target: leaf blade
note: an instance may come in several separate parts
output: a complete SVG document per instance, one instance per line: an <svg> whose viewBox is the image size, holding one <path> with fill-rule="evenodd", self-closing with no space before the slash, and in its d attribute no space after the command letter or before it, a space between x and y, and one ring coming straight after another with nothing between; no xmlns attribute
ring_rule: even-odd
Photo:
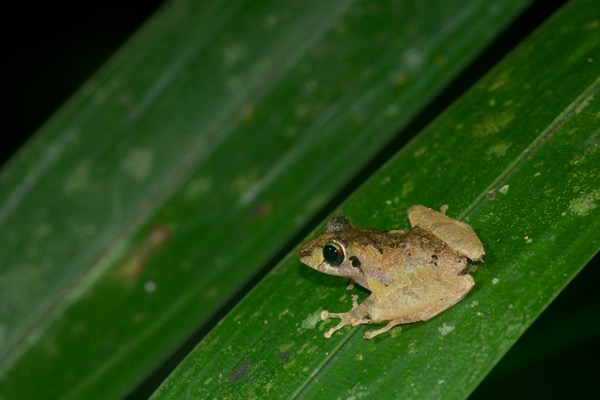
<svg viewBox="0 0 600 400"><path fill-rule="evenodd" d="M367 341L360 337L368 328L345 329L327 341L320 336L332 323L319 321L320 308L349 308L349 297L338 278L324 276L301 266L291 254L210 334L161 387L152 398L209 396L222 397L244 394L251 397L289 396L307 398L350 396L427 398L438 397L465 398L543 309L598 250L600 217L596 206L598 182L598 133L595 127L600 105L597 99L600 73L593 56L595 50L594 27L598 16L592 2L573 2L408 146L343 204L341 211L359 225L391 229L406 228L405 210L409 205L422 203L434 207L449 202L451 216L464 215L485 243L487 254L485 264L476 271L476 289L461 303L428 322L412 324L392 332L390 336ZM534 80L542 69L546 74Z"/></svg>
<svg viewBox="0 0 600 400"><path fill-rule="evenodd" d="M511 0L492 7L484 1L466 1L458 14L455 5L440 0L429 14L417 2L389 3L370 9L359 2L208 2L178 1L164 7L158 16L53 118L23 151L4 168L0 180L2 231L8 234L2 250L0 321L10 329L1 331L0 391L8 397L40 398L37 388L44 387L47 398L115 397L124 395L202 321L206 321L303 225L377 150L457 73L527 4ZM346 141L346 132L361 132L361 140ZM268 145L257 144L253 137L262 137ZM465 29L469 21L475 21L477 29ZM333 157L327 148L337 148Z"/></svg>

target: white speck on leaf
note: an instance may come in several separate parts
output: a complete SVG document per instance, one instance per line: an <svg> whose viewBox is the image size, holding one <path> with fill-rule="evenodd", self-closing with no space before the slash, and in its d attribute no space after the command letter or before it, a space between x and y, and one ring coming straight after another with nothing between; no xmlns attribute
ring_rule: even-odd
<svg viewBox="0 0 600 400"><path fill-rule="evenodd" d="M417 349L417 345L415 341L411 341L408 343L407 350L409 354L414 354L418 351Z"/></svg>
<svg viewBox="0 0 600 400"><path fill-rule="evenodd" d="M209 192L212 186L212 183L210 179L205 177L198 177L200 178L193 179L186 187L184 192L187 199L194 201L201 197L203 195Z"/></svg>
<svg viewBox="0 0 600 400"><path fill-rule="evenodd" d="M414 157L417 158L421 156L427 152L428 148L427 146L424 146L416 150L413 154Z"/></svg>
<svg viewBox="0 0 600 400"><path fill-rule="evenodd" d="M314 329L319 322L321 321L321 317L320 317L322 310L317 310L309 315L307 318L302 321L301 327L304 329Z"/></svg>
<svg viewBox="0 0 600 400"><path fill-rule="evenodd" d="M397 115L400 111L399 107L397 105L393 104L386 107L385 112L385 114L389 116L393 116Z"/></svg>
<svg viewBox="0 0 600 400"><path fill-rule="evenodd" d="M414 185L412 181L411 180L407 180L402 186L402 190L401 195L403 198L407 198L414 190Z"/></svg>
<svg viewBox="0 0 600 400"><path fill-rule="evenodd" d="M362 398L368 398L369 396L369 391L363 386L361 386L358 382L352 389L348 390L348 396L345 398L348 400L356 400Z"/></svg>
<svg viewBox="0 0 600 400"><path fill-rule="evenodd" d="M445 322L441 327L438 328L438 330L442 336L444 336L452 332L455 328L455 326L449 325L448 326Z"/></svg>
<svg viewBox="0 0 600 400"><path fill-rule="evenodd" d="M71 195L86 189L90 184L90 163L86 161L78 164L67 176L63 187L65 195Z"/></svg>
<svg viewBox="0 0 600 400"><path fill-rule="evenodd" d="M156 283L153 281L147 281L144 285L144 290L148 293L153 293L156 289Z"/></svg>
<svg viewBox="0 0 600 400"><path fill-rule="evenodd" d="M492 155L497 157L501 157L505 155L507 151L512 144L510 143L498 143L493 146L489 148L486 152L487 155Z"/></svg>
<svg viewBox="0 0 600 400"><path fill-rule="evenodd" d="M580 216L584 216L588 214L592 210L596 207L595 200L600 199L600 190L596 190L591 193L571 200L568 207L571 212Z"/></svg>
<svg viewBox="0 0 600 400"><path fill-rule="evenodd" d="M474 126L474 135L477 137L484 137L494 135L502 131L515 117L514 113L510 111L506 111L494 114L484 117L482 121L478 124Z"/></svg>
<svg viewBox="0 0 600 400"><path fill-rule="evenodd" d="M409 71L417 70L423 65L425 58L423 52L416 47L408 48L403 55L403 60L404 64Z"/></svg>
<svg viewBox="0 0 600 400"><path fill-rule="evenodd" d="M231 45L233 46L224 47L221 54L223 61L226 66L230 66L239 62L243 58L247 51L241 46L235 45Z"/></svg>
<svg viewBox="0 0 600 400"><path fill-rule="evenodd" d="M34 240L38 240L46 238L50 234L52 229L50 225L46 223L43 223L36 226L33 231L33 238Z"/></svg>
<svg viewBox="0 0 600 400"><path fill-rule="evenodd" d="M507 193L509 189L509 185L508 184L503 186L497 191L504 195L506 195L506 193Z"/></svg>
<svg viewBox="0 0 600 400"><path fill-rule="evenodd" d="M144 181L149 175L154 163L154 153L151 149L145 148L137 148L129 152L129 153L121 163L121 169L135 180L139 182Z"/></svg>
<svg viewBox="0 0 600 400"><path fill-rule="evenodd" d="M273 13L266 15L263 21L264 26L271 28L277 25L279 21L280 18L279 17L276 13Z"/></svg>

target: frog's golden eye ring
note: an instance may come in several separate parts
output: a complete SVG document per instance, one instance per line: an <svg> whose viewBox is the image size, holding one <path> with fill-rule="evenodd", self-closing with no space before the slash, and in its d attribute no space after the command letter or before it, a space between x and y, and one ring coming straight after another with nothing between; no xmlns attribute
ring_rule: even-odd
<svg viewBox="0 0 600 400"><path fill-rule="evenodd" d="M339 266L344 260L344 253L342 248L339 244L335 243L327 243L323 248L323 257L330 265L335 266Z"/></svg>

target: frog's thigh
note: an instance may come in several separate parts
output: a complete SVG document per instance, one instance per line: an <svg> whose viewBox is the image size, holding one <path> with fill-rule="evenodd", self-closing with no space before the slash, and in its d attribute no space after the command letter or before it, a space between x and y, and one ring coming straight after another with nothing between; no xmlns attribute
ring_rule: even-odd
<svg viewBox="0 0 600 400"><path fill-rule="evenodd" d="M470 291L474 284L472 276L468 275L460 275L458 276L439 276L432 279L413 282L408 285L398 285L390 284L384 293L376 299L369 298L368 311L373 323L389 321L395 325L427 320L456 304Z"/></svg>
<svg viewBox="0 0 600 400"><path fill-rule="evenodd" d="M484 254L484 250L480 240L470 225L458 220L455 220L445 215L445 211L448 207L442 207L442 213L433 210L420 205L416 205L411 207L408 211L408 216L411 227L419 226L423 229L431 233L444 242L452 249L466 256L472 260L481 260Z"/></svg>

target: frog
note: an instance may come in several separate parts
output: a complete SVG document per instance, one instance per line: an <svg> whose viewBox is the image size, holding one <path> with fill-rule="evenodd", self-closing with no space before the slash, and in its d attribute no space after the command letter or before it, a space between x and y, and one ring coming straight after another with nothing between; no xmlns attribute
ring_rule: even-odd
<svg viewBox="0 0 600 400"><path fill-rule="evenodd" d="M324 232L319 236L300 245L297 255L302 263L322 273L348 278L351 282L347 289L351 290L356 283L371 292L360 305L356 294L351 295L352 307L349 312L335 313L326 310L321 312L321 320L340 319L339 323L324 333L325 338L331 338L335 332L346 326L388 323L382 327L365 333L365 339L371 339L399 325L422 321L427 321L461 301L474 288L474 278L467 271L468 259L474 262L482 261L485 254L483 244L471 226L464 222L453 219L446 214L449 206L443 205L439 212L422 205L413 205L407 212L411 230L383 230L354 226L350 220L342 215L332 217L327 221Z"/></svg>

